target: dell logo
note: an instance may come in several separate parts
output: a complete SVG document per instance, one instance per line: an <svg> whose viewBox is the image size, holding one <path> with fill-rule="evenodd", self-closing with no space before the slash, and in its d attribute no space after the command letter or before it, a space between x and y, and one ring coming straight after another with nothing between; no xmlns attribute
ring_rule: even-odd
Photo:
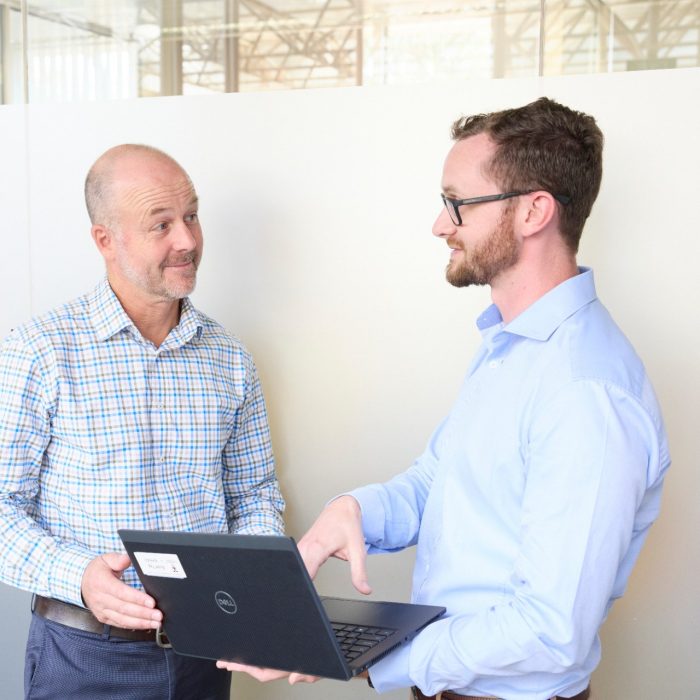
<svg viewBox="0 0 700 700"><path fill-rule="evenodd" d="M218 607L224 612L228 614L235 614L237 611L237 604L231 595L224 591L217 591L215 594L215 601Z"/></svg>

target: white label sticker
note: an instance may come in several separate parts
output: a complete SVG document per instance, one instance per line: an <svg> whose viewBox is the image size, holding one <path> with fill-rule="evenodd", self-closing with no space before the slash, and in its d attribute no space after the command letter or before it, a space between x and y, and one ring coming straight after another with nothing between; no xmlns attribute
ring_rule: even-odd
<svg viewBox="0 0 700 700"><path fill-rule="evenodd" d="M177 555L170 553L142 552L134 552L134 555L145 575L151 576L183 579L187 577L183 567Z"/></svg>

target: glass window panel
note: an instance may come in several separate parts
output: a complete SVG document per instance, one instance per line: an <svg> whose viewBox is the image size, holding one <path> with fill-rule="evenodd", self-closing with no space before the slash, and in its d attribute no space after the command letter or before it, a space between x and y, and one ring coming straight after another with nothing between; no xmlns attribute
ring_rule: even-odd
<svg viewBox="0 0 700 700"><path fill-rule="evenodd" d="M18 9L0 3L0 104L24 101L23 89L23 58L21 15Z"/></svg>
<svg viewBox="0 0 700 700"><path fill-rule="evenodd" d="M131 36L134 12L133 3L95 1L34 0L28 4L26 56L28 77L29 100L34 102L126 98L138 96L136 75L137 63L137 45Z"/></svg>
<svg viewBox="0 0 700 700"><path fill-rule="evenodd" d="M453 0L28 0L28 47L22 49L19 3L14 0L0 0L0 93L4 102L21 101L25 60L31 101L106 99L140 96L410 83L496 77L512 77L685 67L700 66L700 6L697 0Z"/></svg>
<svg viewBox="0 0 700 700"><path fill-rule="evenodd" d="M675 1L668 0L639 2L627 0L610 0L596 3L580 0L554 2L550 0L545 5L545 41L544 72L551 75L556 74L621 71L665 68L691 67L700 65L700 5L697 0Z"/></svg>

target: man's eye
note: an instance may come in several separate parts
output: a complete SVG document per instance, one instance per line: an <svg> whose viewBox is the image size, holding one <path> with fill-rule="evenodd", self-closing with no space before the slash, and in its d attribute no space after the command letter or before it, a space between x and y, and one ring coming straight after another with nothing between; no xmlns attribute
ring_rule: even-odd
<svg viewBox="0 0 700 700"><path fill-rule="evenodd" d="M163 222L156 225L154 230L161 232L167 230L168 226L167 222Z"/></svg>
<svg viewBox="0 0 700 700"><path fill-rule="evenodd" d="M198 221L198 215L197 213L193 213L191 214L190 214L185 217L185 221L188 223L193 223Z"/></svg>

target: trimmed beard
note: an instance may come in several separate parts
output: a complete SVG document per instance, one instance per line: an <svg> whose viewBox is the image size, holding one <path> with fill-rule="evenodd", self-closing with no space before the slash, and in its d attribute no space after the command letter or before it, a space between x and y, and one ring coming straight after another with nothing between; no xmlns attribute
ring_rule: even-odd
<svg viewBox="0 0 700 700"><path fill-rule="evenodd" d="M490 284L497 275L513 266L519 260L520 246L515 236L513 220L515 212L509 207L503 214L491 233L480 245L473 246L469 249L461 248L463 258L461 262L450 262L446 269L446 280L455 287L467 287L473 285L481 286Z"/></svg>
<svg viewBox="0 0 700 700"><path fill-rule="evenodd" d="M196 276L201 256L197 250L176 259L168 260L157 268L137 268L132 264L126 251L121 245L118 251L118 263L122 274L134 285L149 294L170 301L179 300L188 296L193 292L196 285ZM168 264L192 262L194 268L191 274L181 279L168 281L165 277L165 269Z"/></svg>

